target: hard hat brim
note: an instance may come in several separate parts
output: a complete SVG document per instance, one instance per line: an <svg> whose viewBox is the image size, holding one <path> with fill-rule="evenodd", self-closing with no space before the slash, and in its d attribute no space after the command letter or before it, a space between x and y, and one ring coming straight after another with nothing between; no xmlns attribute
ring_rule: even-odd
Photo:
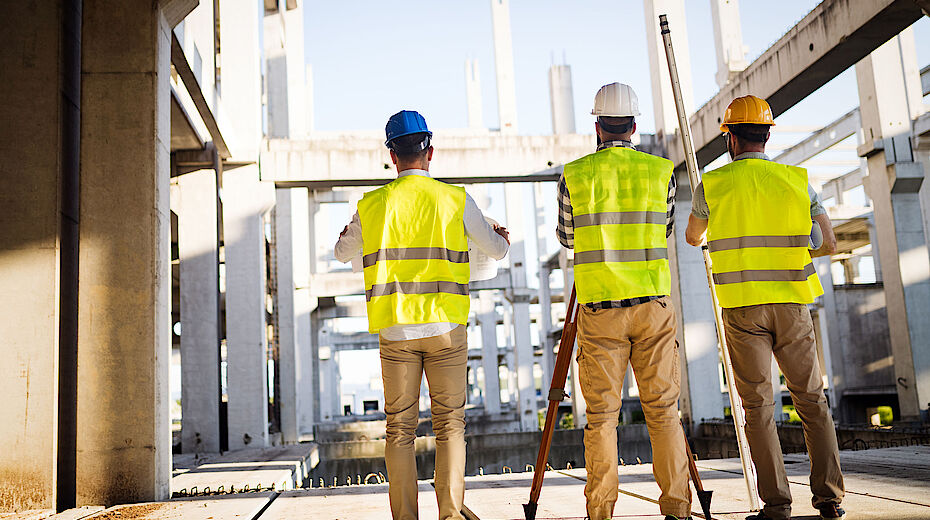
<svg viewBox="0 0 930 520"><path fill-rule="evenodd" d="M595 111L597 110L592 110L590 114L599 117L603 116L604 117L637 117L642 114L638 111L634 113L626 113L622 114L616 113L613 114L609 113L602 113Z"/></svg>

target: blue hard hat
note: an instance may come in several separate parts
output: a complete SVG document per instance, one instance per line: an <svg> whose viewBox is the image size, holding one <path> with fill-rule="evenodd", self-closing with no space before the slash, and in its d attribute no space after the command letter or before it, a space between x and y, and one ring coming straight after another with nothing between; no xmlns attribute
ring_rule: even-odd
<svg viewBox="0 0 930 520"><path fill-rule="evenodd" d="M389 145L392 140L407 135L418 133L425 133L431 137L432 133L428 128L425 119L417 111L409 111L403 110L391 116L388 121L385 128L386 138L385 145Z"/></svg>

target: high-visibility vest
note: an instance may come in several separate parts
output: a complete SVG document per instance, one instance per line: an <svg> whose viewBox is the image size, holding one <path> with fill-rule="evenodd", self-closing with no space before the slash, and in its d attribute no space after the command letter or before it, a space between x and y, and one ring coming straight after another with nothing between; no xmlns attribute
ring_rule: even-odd
<svg viewBox="0 0 930 520"><path fill-rule="evenodd" d="M673 169L672 161L627 148L610 147L565 165L563 173L571 198L574 232L574 262L575 284L579 303L613 301L645 296L670 295L670 273L667 256L666 223L668 188Z"/></svg>
<svg viewBox="0 0 930 520"><path fill-rule="evenodd" d="M743 159L704 174L703 181L705 196L710 212L707 236L717 294L721 307L729 308L772 303L812 303L823 291L808 250L810 232L812 225L807 171L802 168L784 165L761 159Z"/></svg>
<svg viewBox="0 0 930 520"><path fill-rule="evenodd" d="M466 197L465 190L421 175L407 175L366 194L358 204L363 241L363 268L370 333L375 333L383 328L403 324L417 324L443 322L466 324L470 305L468 289L469 273L468 247L463 218Z"/></svg>

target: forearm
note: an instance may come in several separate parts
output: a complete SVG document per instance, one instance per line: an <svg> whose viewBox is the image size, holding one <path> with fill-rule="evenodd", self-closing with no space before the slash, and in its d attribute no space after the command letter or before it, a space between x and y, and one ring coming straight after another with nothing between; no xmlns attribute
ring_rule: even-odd
<svg viewBox="0 0 930 520"><path fill-rule="evenodd" d="M823 245L818 249L811 252L811 257L829 256L836 253L836 239L831 222L827 214L821 214L812 218L820 227L823 237Z"/></svg>
<svg viewBox="0 0 930 520"><path fill-rule="evenodd" d="M362 247L362 238L360 222L357 212L341 234L334 248L334 255L337 260L344 263L348 262L359 253Z"/></svg>
<svg viewBox="0 0 930 520"><path fill-rule="evenodd" d="M699 246L703 244L704 240L704 236L706 232L708 224L708 220L699 218L691 214L689 217L688 225L685 234L687 243L693 246Z"/></svg>

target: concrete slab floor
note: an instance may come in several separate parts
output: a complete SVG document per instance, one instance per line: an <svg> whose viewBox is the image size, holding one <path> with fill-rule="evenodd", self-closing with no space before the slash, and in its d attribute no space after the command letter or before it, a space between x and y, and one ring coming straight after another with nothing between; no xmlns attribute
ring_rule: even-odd
<svg viewBox="0 0 930 520"><path fill-rule="evenodd" d="M199 520L237 518L252 520L280 520L298 518L337 520L389 520L388 484L377 484L304 489L279 493L268 492L186 498L166 502L117 506L101 512L91 511L77 515L74 510L53 517L50 511L34 511L12 516L0 514L0 518L78 520L148 519L155 520L172 519ZM843 504L849 520L930 520L930 445L873 450L840 452L847 491ZM527 499L533 474L528 472L467 477L465 503L472 516L481 520L520 520L524 518L522 505ZM712 504L713 518L720 520L742 520L749 512L747 492L738 458L697 461L705 487L714 492ZM541 519L584 519L584 497L585 469L547 471L536 517ZM656 504L659 495L650 464L619 466L620 495L613 518L662 519ZM816 520L817 512L810 506L809 465L806 454L784 456L794 503L794 520ZM419 483L420 516L427 520L438 516L434 492L428 481ZM693 511L697 519L699 506L695 501Z"/></svg>

